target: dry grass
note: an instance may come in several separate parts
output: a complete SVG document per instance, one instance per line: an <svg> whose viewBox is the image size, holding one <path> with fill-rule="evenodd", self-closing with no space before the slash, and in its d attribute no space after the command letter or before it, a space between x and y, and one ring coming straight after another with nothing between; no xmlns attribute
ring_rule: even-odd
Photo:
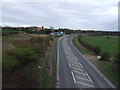
<svg viewBox="0 0 120 90"><path fill-rule="evenodd" d="M97 60L98 60L97 57L97 56L89 54L84 54L85 58L90 61L93 62Z"/></svg>
<svg viewBox="0 0 120 90"><path fill-rule="evenodd" d="M43 35L37 34L27 34L27 36L32 37L48 37L48 35L45 35L41 34Z"/></svg>

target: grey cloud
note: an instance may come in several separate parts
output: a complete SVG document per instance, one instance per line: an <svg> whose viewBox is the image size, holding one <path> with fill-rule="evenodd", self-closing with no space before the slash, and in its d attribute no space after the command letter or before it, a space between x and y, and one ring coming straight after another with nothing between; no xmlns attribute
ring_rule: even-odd
<svg viewBox="0 0 120 90"><path fill-rule="evenodd" d="M2 19L3 17L3 23L13 23L19 26L24 25L34 25L43 26L47 27L52 26L56 28L63 27L75 29L94 29L113 30L117 30L117 14L116 10L112 15L112 7L117 7L117 3L112 1L112 2L107 1L107 3L104 3L102 4L98 2L95 2L98 4L96 4L93 2L88 3L76 2L37 2L33 3L29 2L8 2L4 2L3 7L3 14Z"/></svg>

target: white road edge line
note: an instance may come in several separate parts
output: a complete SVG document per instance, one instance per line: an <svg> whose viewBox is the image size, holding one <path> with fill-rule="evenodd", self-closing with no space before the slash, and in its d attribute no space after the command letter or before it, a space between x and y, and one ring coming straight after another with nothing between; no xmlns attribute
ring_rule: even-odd
<svg viewBox="0 0 120 90"><path fill-rule="evenodd" d="M87 72L85 72L91 82L94 84L91 78L90 77Z"/></svg>
<svg viewBox="0 0 120 90"><path fill-rule="evenodd" d="M100 74L113 88L116 88L112 83L108 81L106 77L104 76L103 75L96 67L91 64L91 62L86 59L76 48L73 44L71 41L71 43L76 50L77 50L79 54L81 54L88 63Z"/></svg>
<svg viewBox="0 0 120 90"><path fill-rule="evenodd" d="M75 77L72 71L71 71L74 82L75 84L76 82Z"/></svg>
<svg viewBox="0 0 120 90"><path fill-rule="evenodd" d="M77 82L75 83L79 83L87 86L94 87L93 85L88 84L80 82Z"/></svg>
<svg viewBox="0 0 120 90"><path fill-rule="evenodd" d="M83 79L84 80L89 81L91 80L87 79L81 77L75 76L77 78Z"/></svg>
<svg viewBox="0 0 120 90"><path fill-rule="evenodd" d="M79 64L83 69L83 66L80 62Z"/></svg>

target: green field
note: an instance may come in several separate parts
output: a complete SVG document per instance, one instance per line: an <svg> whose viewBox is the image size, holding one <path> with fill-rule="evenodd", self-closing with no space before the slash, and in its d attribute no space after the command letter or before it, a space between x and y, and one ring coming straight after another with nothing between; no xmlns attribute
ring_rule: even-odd
<svg viewBox="0 0 120 90"><path fill-rule="evenodd" d="M80 39L82 40L86 43L93 46L99 46L101 48L101 52L108 52L111 56L112 57L116 56L115 55L118 51L118 37L116 36L109 36L109 38L106 37L108 36L84 36Z"/></svg>
<svg viewBox="0 0 120 90"><path fill-rule="evenodd" d="M97 66L98 69L109 79L112 83L118 87L120 85L118 85L120 81L118 78L118 76L120 73L118 73L118 69L114 64L107 62L105 62L98 60L94 62L95 66Z"/></svg>

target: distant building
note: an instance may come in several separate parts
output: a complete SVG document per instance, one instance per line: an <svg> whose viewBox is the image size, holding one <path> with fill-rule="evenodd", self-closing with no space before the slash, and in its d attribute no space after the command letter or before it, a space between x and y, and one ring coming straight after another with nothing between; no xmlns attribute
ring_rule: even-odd
<svg viewBox="0 0 120 90"><path fill-rule="evenodd" d="M36 31L45 30L43 26L42 27L38 27L33 29L33 31Z"/></svg>

